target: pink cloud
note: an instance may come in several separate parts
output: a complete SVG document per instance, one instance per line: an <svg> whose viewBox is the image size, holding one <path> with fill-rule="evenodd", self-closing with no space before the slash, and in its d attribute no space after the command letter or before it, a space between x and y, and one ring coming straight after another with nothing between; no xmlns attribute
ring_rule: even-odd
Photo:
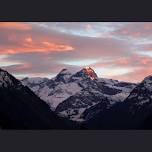
<svg viewBox="0 0 152 152"><path fill-rule="evenodd" d="M0 22L0 28L5 29L9 29L22 30L28 30L32 29L32 25L31 27L29 24L18 22Z"/></svg>
<svg viewBox="0 0 152 152"><path fill-rule="evenodd" d="M113 32L113 34L121 36L129 36L135 38L139 38L152 36L152 23L150 22L140 22L136 23L138 22L133 23L129 22L131 23L125 24L127 25L120 28Z"/></svg>
<svg viewBox="0 0 152 152"><path fill-rule="evenodd" d="M136 82L140 82L147 76L152 75L152 69L150 68L138 68L140 69L135 69L134 72L129 73L124 75L116 76L112 77L115 79L121 80L121 81Z"/></svg>
<svg viewBox="0 0 152 152"><path fill-rule="evenodd" d="M114 32L108 33L114 37L90 37L65 33L63 32L51 29L51 22L50 24L50 28L46 29L42 27L38 27L32 24L28 23L9 23L0 24L0 55L8 55L8 60L13 61L11 62L19 61L23 62L23 65L16 65L7 67L11 72L21 74L27 73L38 74L54 74L58 72L63 68L78 68L78 66L71 65L67 65L59 61L82 61L82 63L87 59L94 61L95 60L98 62L94 64L89 64L94 68L111 68L113 69L118 68L127 69L132 68L135 72L129 72L121 76L118 69L118 75L111 77L113 78L117 78L121 80L134 81L138 81L152 72L150 69L152 66L152 61L150 57L146 57L135 53L139 50L152 50L150 45L138 45L138 48L133 48L136 44L128 42L128 39L121 39L121 37L132 37L138 39L145 37L150 37L152 34L152 23L133 23L127 24L118 28ZM92 24L90 23L83 26L84 32L87 32L93 28ZM72 31L80 29L82 30L81 25L78 29L74 23L68 28L75 26L75 27ZM65 23L64 27L68 25Z"/></svg>

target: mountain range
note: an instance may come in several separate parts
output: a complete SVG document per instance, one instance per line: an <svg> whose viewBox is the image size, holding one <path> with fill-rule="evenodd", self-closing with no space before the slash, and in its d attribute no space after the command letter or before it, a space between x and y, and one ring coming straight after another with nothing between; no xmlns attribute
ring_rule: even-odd
<svg viewBox="0 0 152 152"><path fill-rule="evenodd" d="M6 71L0 69L0 119L1 117L0 128L19 129L152 129L152 76L148 76L140 83L133 83L104 78L99 78L95 72L91 67L86 67L77 72L73 72L67 69L63 69L52 79L36 77L34 78L25 78L20 81Z"/></svg>
<svg viewBox="0 0 152 152"><path fill-rule="evenodd" d="M31 91L28 87L22 85L22 83L6 71L0 69L0 128L3 129L68 129L68 120L66 120L57 116L54 112L50 110L49 106ZM72 126L70 126L70 129L72 129Z"/></svg>
<svg viewBox="0 0 152 152"><path fill-rule="evenodd" d="M83 121L86 119L82 119L82 116L85 111L86 110L95 105L101 102L106 102L109 106L117 102L120 102L124 100L129 94L136 85L137 84L122 82L118 82L120 81L110 79L98 78L97 75L92 68L88 67L89 68L84 68L81 70L75 73L73 73L67 69L62 69L56 77L52 79L40 78L26 78L22 80L23 85L28 86L37 95L48 104L50 105L50 108L61 116L67 117L72 120L77 121Z"/></svg>

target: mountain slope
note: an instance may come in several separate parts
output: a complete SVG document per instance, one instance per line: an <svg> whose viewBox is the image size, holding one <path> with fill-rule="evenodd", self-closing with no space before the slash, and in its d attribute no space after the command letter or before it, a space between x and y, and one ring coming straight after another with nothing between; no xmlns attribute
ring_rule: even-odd
<svg viewBox="0 0 152 152"><path fill-rule="evenodd" d="M78 121L85 121L91 118L92 117L101 110L102 112L102 108L97 109L99 110L94 110L91 114L89 113L86 117L86 111L89 111L90 108L101 103L101 105L103 105L107 107L111 106L116 103L118 102L122 102L129 94L136 85L131 83L125 83L114 80L106 79L98 79L91 82L94 83L90 85L74 95L65 100L57 106L56 111L58 113L62 115L68 116L70 119Z"/></svg>
<svg viewBox="0 0 152 152"><path fill-rule="evenodd" d="M0 70L0 128L5 129L60 129L64 128L65 129L69 127L66 125L66 121L60 118L51 111L48 105L33 93L28 87L24 87L19 80L18 80L7 72L1 69Z"/></svg>
<svg viewBox="0 0 152 152"><path fill-rule="evenodd" d="M113 104L116 102L122 102L129 94L136 85L136 84L124 82L120 82L116 80L101 78L99 78L92 68L88 67L87 67L75 73L73 73L67 69L65 69L61 70L57 76L52 79L48 80L45 79L39 83L37 83L37 77L35 80L36 82L34 82L32 77L32 81L30 78L22 80L22 83L27 86L32 90L42 99L47 103L49 104L52 110L56 110L54 111L61 116L67 117L72 120L79 121L83 121L86 119L82 119L82 113L87 109L94 105L105 101L108 105Z"/></svg>
<svg viewBox="0 0 152 152"><path fill-rule="evenodd" d="M109 108L104 108L101 112L101 110L95 115L91 119L84 123L86 128L93 129L148 129L152 128L152 80L152 76L148 76L132 90L130 94L124 101L125 102L120 102L115 104ZM91 109L85 112L84 116L86 117L95 111L97 111L101 108L100 103L97 107L97 105Z"/></svg>
<svg viewBox="0 0 152 152"><path fill-rule="evenodd" d="M88 81L90 82L89 80L97 78L95 72L94 74L91 68L85 68L80 71L74 74L69 71L70 70L65 69L61 70L58 75L54 78L49 80L41 81L41 83L37 84L35 82L33 83L28 83L32 81L31 80L30 78L28 79L23 79L22 81L23 85L27 86L39 96L40 98L48 103L52 109L55 109L58 105L60 103L69 97L80 91L84 88L88 86Z"/></svg>
<svg viewBox="0 0 152 152"><path fill-rule="evenodd" d="M38 84L34 83L30 83L29 85L29 81L32 79L30 78L22 80L23 85L27 86L33 91L43 100L48 104L49 104L52 109L55 109L58 104L76 92L80 90L81 90L81 88L78 84L74 83L66 83L68 77L72 75L67 69L63 69L55 78L45 81L42 82Z"/></svg>

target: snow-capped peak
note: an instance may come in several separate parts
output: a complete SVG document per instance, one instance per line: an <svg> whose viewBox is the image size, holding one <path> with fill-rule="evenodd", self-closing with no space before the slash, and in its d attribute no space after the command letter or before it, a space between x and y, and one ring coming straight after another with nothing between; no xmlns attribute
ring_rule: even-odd
<svg viewBox="0 0 152 152"><path fill-rule="evenodd" d="M14 86L20 83L18 82L20 81L18 81L6 71L5 71L1 69L0 70L0 87L3 87Z"/></svg>
<svg viewBox="0 0 152 152"><path fill-rule="evenodd" d="M90 78L92 80L96 80L98 78L97 75L91 67L86 67L80 70L81 71L77 71L66 69L62 69L57 75L55 79L55 80L59 82L63 82L65 83L69 81L70 80L74 80L83 79Z"/></svg>
<svg viewBox="0 0 152 152"><path fill-rule="evenodd" d="M73 73L71 71L65 68L66 69L62 69L59 73L60 74L64 74L71 75Z"/></svg>
<svg viewBox="0 0 152 152"><path fill-rule="evenodd" d="M96 73L95 72L91 67L85 67L83 70L85 73L86 74L93 80L97 79L98 78Z"/></svg>
<svg viewBox="0 0 152 152"><path fill-rule="evenodd" d="M150 91L152 91L152 76L150 75L151 76L147 76L142 82L142 85L143 83L145 87Z"/></svg>
<svg viewBox="0 0 152 152"><path fill-rule="evenodd" d="M55 79L55 81L61 82L60 81L65 83L72 75L73 73L67 69L62 69L59 73L59 75L58 73Z"/></svg>
<svg viewBox="0 0 152 152"><path fill-rule="evenodd" d="M150 75L146 77L144 77L146 78L142 81L146 83L151 83L152 81L152 76Z"/></svg>
<svg viewBox="0 0 152 152"><path fill-rule="evenodd" d="M88 67L84 68L72 76L74 77L78 77L83 79L84 78L90 78L92 80L96 80L98 78L97 75L92 68Z"/></svg>

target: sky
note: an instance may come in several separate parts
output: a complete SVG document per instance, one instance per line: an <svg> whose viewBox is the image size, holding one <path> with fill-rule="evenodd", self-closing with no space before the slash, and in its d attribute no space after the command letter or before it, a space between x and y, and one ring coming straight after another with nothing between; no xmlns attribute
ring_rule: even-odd
<svg viewBox="0 0 152 152"><path fill-rule="evenodd" d="M0 67L6 70L15 76L20 79L26 77L45 77L52 78L64 68L77 71L87 66L92 67L99 77L115 79L122 81L135 82L140 82L147 76L152 74L152 22L0 22Z"/></svg>

